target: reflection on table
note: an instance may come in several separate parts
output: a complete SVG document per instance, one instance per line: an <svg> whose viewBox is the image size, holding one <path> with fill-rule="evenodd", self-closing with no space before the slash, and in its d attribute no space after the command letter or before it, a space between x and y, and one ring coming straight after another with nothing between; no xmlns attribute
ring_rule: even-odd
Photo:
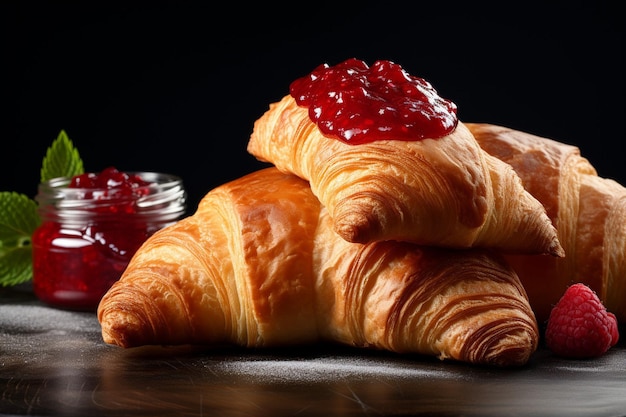
<svg viewBox="0 0 626 417"><path fill-rule="evenodd" d="M250 350L228 346L208 347L145 347L126 350L103 343L95 313L58 310L43 305L28 292L2 289L0 293L0 412L6 415L40 415L89 416L112 415L188 416L197 415L242 416L312 416L329 415L352 416L395 415L525 415L558 416L622 415L626 414L626 349L622 342L603 357L587 361L558 359L542 347L524 368L507 370L472 366L419 356L406 356L347 347L322 345L268 350Z"/></svg>

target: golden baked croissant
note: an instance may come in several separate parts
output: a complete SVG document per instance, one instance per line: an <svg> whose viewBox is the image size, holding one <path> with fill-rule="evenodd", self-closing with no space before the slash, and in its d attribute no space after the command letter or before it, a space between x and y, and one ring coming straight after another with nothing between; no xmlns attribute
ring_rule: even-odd
<svg viewBox="0 0 626 417"><path fill-rule="evenodd" d="M347 242L333 231L329 217L304 180L271 167L257 171L213 189L202 200L196 213L155 234L138 250L121 278L101 300L98 311L104 342L121 346L230 343L250 347L284 346L325 341L398 352L431 355L465 362L498 366L516 366L525 364L539 343L538 327L521 282L500 256L483 249L453 250L392 241L364 244Z"/></svg>
<svg viewBox="0 0 626 417"><path fill-rule="evenodd" d="M293 97L287 95L279 102L271 104L268 111L255 122L247 149L257 159L271 163L284 172L290 172L308 181L313 192L329 212L336 232L350 242L365 243L384 240L410 241L418 244L461 248L476 247L490 247L512 252L550 254L562 257L562 250L554 228L542 205L524 189L519 178L510 166L484 152L466 127L460 122L452 133L441 138L410 141L398 140L383 140L355 145L325 136L310 119L306 108L298 106Z"/></svg>
<svg viewBox="0 0 626 417"><path fill-rule="evenodd" d="M609 311L613 312L620 321L626 321L626 240L626 188L611 179L599 177L595 169L588 160L581 155L578 147L508 128L489 124L468 124L466 124L484 150L511 165L521 178L525 188L545 206L548 214L557 228L558 235L566 254L565 258L508 255L507 259L517 272L525 287L538 320L544 322L549 316L550 310L563 294L568 286L576 282L586 283L596 292Z"/></svg>

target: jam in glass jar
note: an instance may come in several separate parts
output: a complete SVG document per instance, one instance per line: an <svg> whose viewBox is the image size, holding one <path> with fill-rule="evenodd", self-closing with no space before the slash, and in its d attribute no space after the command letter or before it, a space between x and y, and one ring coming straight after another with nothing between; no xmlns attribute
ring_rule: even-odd
<svg viewBox="0 0 626 417"><path fill-rule="evenodd" d="M70 178L57 178L40 184L36 198L42 223L33 234L33 291L41 301L56 307L76 310L95 311L101 298L120 277L134 254L147 238L160 229L174 223L185 214L186 193L180 178L169 174L147 172L125 173L111 167L98 174L90 173Z"/></svg>

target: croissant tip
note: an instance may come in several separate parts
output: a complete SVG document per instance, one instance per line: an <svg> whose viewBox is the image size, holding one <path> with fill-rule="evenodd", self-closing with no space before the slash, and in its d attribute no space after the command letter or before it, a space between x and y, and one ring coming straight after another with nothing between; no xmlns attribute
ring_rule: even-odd
<svg viewBox="0 0 626 417"><path fill-rule="evenodd" d="M138 317L123 309L119 310L112 308L105 309L103 308L99 314L99 320L101 324L101 333L103 341L107 344L125 348L146 344L146 336L142 330L145 326L141 324L139 317Z"/></svg>
<svg viewBox="0 0 626 417"><path fill-rule="evenodd" d="M564 258L566 255L564 248L561 246L560 242L556 241L555 241L550 248L549 253L553 256L560 258Z"/></svg>
<svg viewBox="0 0 626 417"><path fill-rule="evenodd" d="M352 224L340 224L340 222L335 222L335 232L345 240L351 243L367 243L368 240L367 237L361 228Z"/></svg>
<svg viewBox="0 0 626 417"><path fill-rule="evenodd" d="M536 328L521 331L516 335L511 337L511 340L505 341L496 345L492 346L493 351L482 359L482 364L504 368L511 368L524 366L529 362L530 358L537 349L539 337Z"/></svg>
<svg viewBox="0 0 626 417"><path fill-rule="evenodd" d="M344 211L342 214L333 218L334 231L345 240L351 243L364 244L379 240L382 232L381 229L382 220L372 212L364 212L360 210L350 210L343 209L336 212Z"/></svg>

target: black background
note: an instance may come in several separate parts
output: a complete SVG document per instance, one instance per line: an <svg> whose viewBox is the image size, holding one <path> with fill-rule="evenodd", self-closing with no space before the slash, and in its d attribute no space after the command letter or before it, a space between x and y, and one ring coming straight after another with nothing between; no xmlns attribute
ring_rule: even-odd
<svg viewBox="0 0 626 417"><path fill-rule="evenodd" d="M387 1L256 3L251 5L235 2L218 6L210 2L54 2L5 1L0 5L1 41L1 138L0 191L17 191L34 197L39 179L39 171L46 149L63 128L78 149L88 171L98 171L111 165L123 170L165 171L182 177L189 193L189 211L193 211L201 197L212 188L262 166L245 149L254 121L275 101L288 93L289 83L322 63L334 64L354 56L371 64L378 59L389 59L431 82L440 94L458 104L461 121L500 124L577 145L604 177L611 177L626 185L624 158L624 16L618 2L459 2Z"/></svg>

